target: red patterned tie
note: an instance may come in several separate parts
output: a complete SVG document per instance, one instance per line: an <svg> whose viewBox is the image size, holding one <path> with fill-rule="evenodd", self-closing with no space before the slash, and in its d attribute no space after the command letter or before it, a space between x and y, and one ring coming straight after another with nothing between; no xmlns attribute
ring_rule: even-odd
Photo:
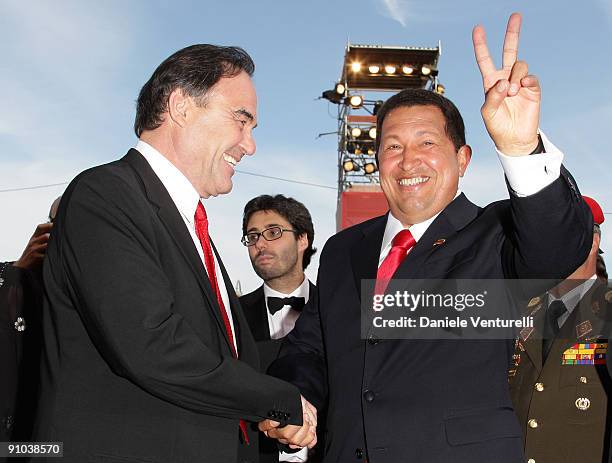
<svg viewBox="0 0 612 463"><path fill-rule="evenodd" d="M195 223L196 233L202 246L205 264L210 282L216 296L220 309L221 314L229 341L233 357L238 358L237 352L235 347L233 334L228 314L222 299L216 274L214 258L208 231L208 221L205 209L200 201L198 204L195 215ZM249 444L246 424L244 420L240 420L240 427L245 442Z"/></svg>
<svg viewBox="0 0 612 463"><path fill-rule="evenodd" d="M416 243L414 238L409 230L405 229L397 233L392 242L392 248L378 269L377 273L375 289L375 294L384 294L389 282L393 275L408 253Z"/></svg>

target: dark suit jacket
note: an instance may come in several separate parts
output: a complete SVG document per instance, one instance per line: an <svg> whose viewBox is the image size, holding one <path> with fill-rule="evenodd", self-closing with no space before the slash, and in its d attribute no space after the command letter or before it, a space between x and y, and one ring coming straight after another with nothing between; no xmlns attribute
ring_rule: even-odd
<svg viewBox="0 0 612 463"><path fill-rule="evenodd" d="M258 347L260 358L261 369L264 373L277 357L284 338L273 340L270 336L267 307L265 301L263 286L261 286L254 291L240 297L240 303L243 309L245 317ZM309 299L316 299L316 286L310 282L309 287Z"/></svg>
<svg viewBox="0 0 612 463"><path fill-rule="evenodd" d="M264 294L263 285L256 289L256 290L239 298L245 316L257 345L260 356L261 371L266 372L271 363L277 358L282 344L285 338L275 339L271 339L268 320L268 313ZM260 433L260 463L271 463L279 461L279 447L276 441ZM316 462L320 460L323 435L321 435L315 450L309 457L309 462ZM316 286L310 282L309 287L309 301L316 300L317 294ZM318 433L322 432L323 422L317 429ZM322 420L321 415L317 419Z"/></svg>
<svg viewBox="0 0 612 463"><path fill-rule="evenodd" d="M0 372L0 441L17 441L26 442L31 440L38 396L41 348L42 340L41 327L42 285L40 271L32 271L9 265L5 270L0 286Z"/></svg>
<svg viewBox="0 0 612 463"><path fill-rule="evenodd" d="M285 423L302 423L300 396L294 386L259 373L258 352L227 274L217 254L230 300L240 360L233 359L219 307L204 267L186 227L169 194L140 153L132 150L121 160L83 172L71 183L62 199L44 266L44 279L48 299L44 313L45 355L42 372L42 394L37 441L64 441L64 461L230 462L237 460L239 418L256 422L271 416ZM256 446L256 435L249 440Z"/></svg>
<svg viewBox="0 0 612 463"><path fill-rule="evenodd" d="M610 450L612 419L612 404L609 396L612 392L611 361L609 357L610 323L612 316L612 291L606 281L597 280L584 296L562 326L552 345L546 360L542 361L542 336L548 295L543 296L538 303L531 308L535 322L533 331L525 330L517 341L509 374L509 383L512 400L524 433L525 456L536 461L596 463L611 462ZM570 359L581 343L586 353L587 347L598 350L593 354L581 354L600 358L597 364L576 364ZM530 420L537 420L537 428L529 426ZM580 398L589 400L586 404L577 402Z"/></svg>
<svg viewBox="0 0 612 463"><path fill-rule="evenodd" d="M321 254L318 281L318 304L302 314L277 360L268 371L298 385L306 398L317 406L327 397L329 401L325 462L350 461L367 457L369 463L392 462L434 463L488 461L515 463L523 461L520 426L512 407L507 382L507 370L513 347L511 340L478 341L474 340L360 340L360 285L362 279L375 279L386 219L384 215L342 231L327 242ZM561 177L537 194L522 199L511 194L511 200L494 203L483 209L471 204L462 193L440 213L397 270L393 279L442 278L562 278L570 274L587 257L592 238L592 218L571 178L563 168ZM440 238L447 240L441 245L433 245Z"/></svg>

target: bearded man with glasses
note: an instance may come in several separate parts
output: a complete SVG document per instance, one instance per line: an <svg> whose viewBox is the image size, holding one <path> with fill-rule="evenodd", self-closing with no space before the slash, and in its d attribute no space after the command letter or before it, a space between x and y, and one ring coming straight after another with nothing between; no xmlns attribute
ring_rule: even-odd
<svg viewBox="0 0 612 463"><path fill-rule="evenodd" d="M247 248L253 268L258 276L263 280L263 284L254 291L241 297L240 302L258 347L262 371L265 372L270 364L277 358L282 341L293 328L305 304L310 299L315 298L316 288L305 276L304 272L316 250L313 246L314 230L310 214L305 206L294 199L279 195L261 195L249 201L244 208L242 242ZM279 450L276 441L260 435L260 463L285 461L296 462L317 461L317 450L322 444L317 445L314 452L309 454L307 447L294 454Z"/></svg>

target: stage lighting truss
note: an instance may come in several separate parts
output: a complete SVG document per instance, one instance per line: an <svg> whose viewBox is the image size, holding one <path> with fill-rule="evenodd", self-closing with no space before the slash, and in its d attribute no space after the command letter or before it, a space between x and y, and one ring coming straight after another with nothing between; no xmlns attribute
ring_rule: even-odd
<svg viewBox="0 0 612 463"><path fill-rule="evenodd" d="M441 44L434 48L412 47L401 47L353 44L349 43L346 48L342 73L340 81L344 84L347 89L366 91L396 91L406 88L426 88L434 90L437 83L437 72L438 61L441 54Z"/></svg>
<svg viewBox="0 0 612 463"><path fill-rule="evenodd" d="M352 157L346 157L342 163L342 170L347 174L356 174L361 173L361 175L370 176L376 173L378 169L376 162L372 159L373 160L362 160Z"/></svg>
<svg viewBox="0 0 612 463"><path fill-rule="evenodd" d="M438 61L441 54L441 44L433 48L405 47L392 47L372 45L358 45L349 43L346 48L341 76L331 89L324 92L321 97L337 105L338 111L338 180L339 194L354 185L365 184L379 184L378 165L376 154L376 138L379 133L376 126L376 116L383 103L378 94L388 92L393 93L406 88L423 88L443 94L445 90L438 80Z"/></svg>

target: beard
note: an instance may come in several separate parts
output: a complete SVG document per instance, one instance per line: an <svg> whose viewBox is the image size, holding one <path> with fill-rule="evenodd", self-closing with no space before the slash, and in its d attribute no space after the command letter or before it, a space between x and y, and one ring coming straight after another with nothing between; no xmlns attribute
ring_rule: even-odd
<svg viewBox="0 0 612 463"><path fill-rule="evenodd" d="M267 252L261 253L264 255L273 256L274 258L270 265L260 266L257 263L257 258L262 254L258 254L252 262L253 267L255 272L262 280L267 281L282 277L294 271L298 261L298 257L297 248L292 248L278 254Z"/></svg>

